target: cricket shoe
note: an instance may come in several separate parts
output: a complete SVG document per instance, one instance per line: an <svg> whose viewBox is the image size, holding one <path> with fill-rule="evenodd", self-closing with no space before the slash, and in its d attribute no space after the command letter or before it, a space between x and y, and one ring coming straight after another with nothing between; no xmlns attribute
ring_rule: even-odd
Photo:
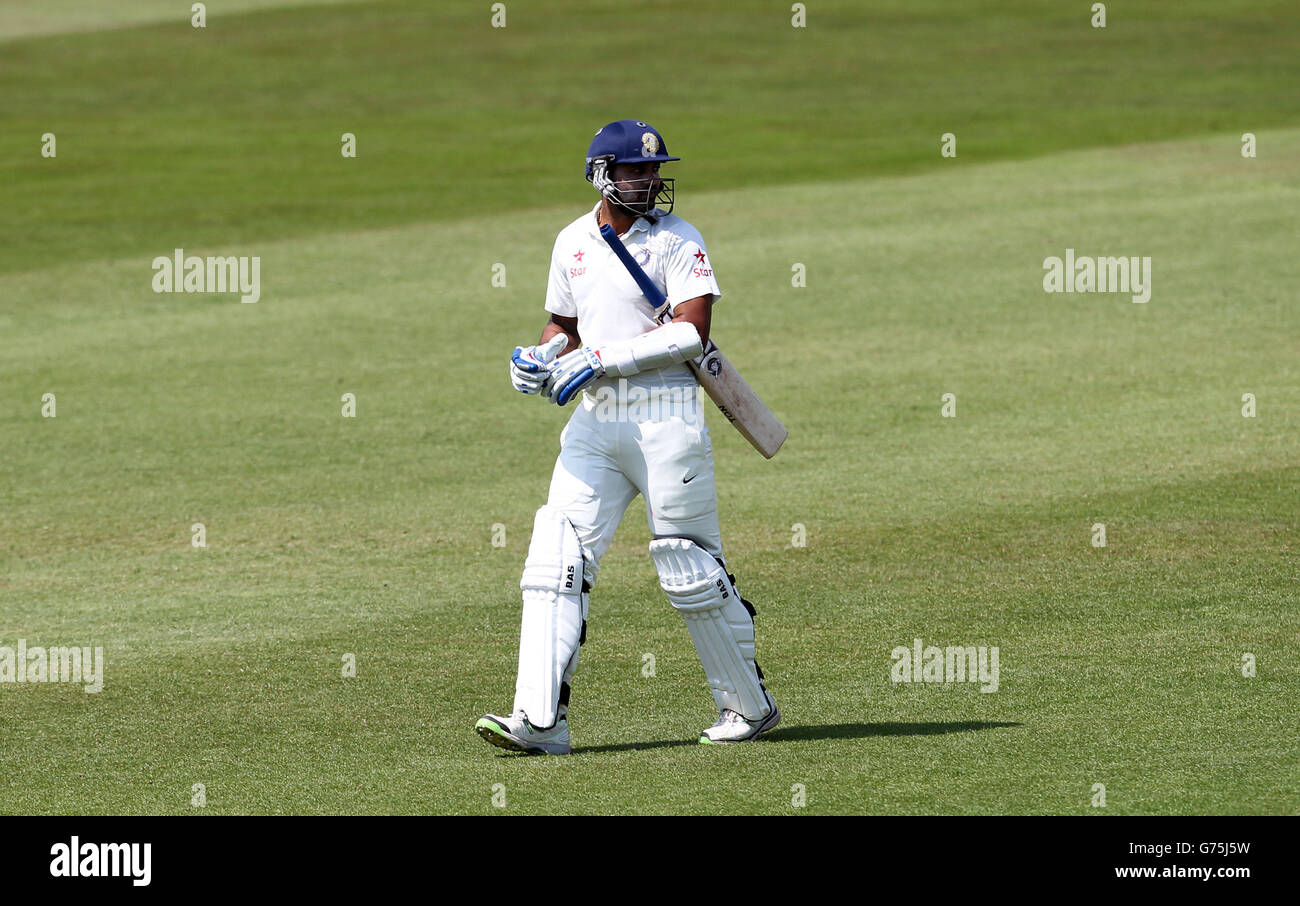
<svg viewBox="0 0 1300 906"><path fill-rule="evenodd" d="M534 727L528 720L524 712L520 710L510 717L504 717L488 714L478 720L474 728L480 736L490 744L510 751L527 754L545 754L562 755L571 753L570 736L566 718L560 718L553 727L544 730Z"/></svg>
<svg viewBox="0 0 1300 906"><path fill-rule="evenodd" d="M710 745L731 744L752 740L776 727L780 721L780 713L769 693L768 699L772 709L766 717L751 721L746 719L738 712L728 709L723 710L718 721L711 727L703 731L697 742Z"/></svg>

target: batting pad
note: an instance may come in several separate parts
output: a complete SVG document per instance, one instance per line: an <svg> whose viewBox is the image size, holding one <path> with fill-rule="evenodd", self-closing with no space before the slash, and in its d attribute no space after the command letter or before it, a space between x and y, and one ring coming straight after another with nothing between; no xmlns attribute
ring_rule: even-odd
<svg viewBox="0 0 1300 906"><path fill-rule="evenodd" d="M583 561L581 545L572 524L558 509L543 505L537 512L528 555L520 584L523 602L518 669L514 709L523 710L535 728L553 727L560 715L562 683L571 679L582 637L587 597L582 593Z"/></svg>
<svg viewBox="0 0 1300 906"><path fill-rule="evenodd" d="M673 605L684 617L718 707L738 712L749 721L768 715L771 706L755 664L755 637L753 620L719 562L691 540L683 538L654 539L649 547L663 588Z"/></svg>

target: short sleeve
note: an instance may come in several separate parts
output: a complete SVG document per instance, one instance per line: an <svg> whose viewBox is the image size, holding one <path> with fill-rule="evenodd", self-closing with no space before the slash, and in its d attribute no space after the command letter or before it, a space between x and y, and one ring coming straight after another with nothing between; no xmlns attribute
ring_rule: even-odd
<svg viewBox="0 0 1300 906"><path fill-rule="evenodd" d="M699 232L687 223L676 232L677 241L668 254L665 264L666 293L670 306L674 310L679 303L701 296L712 294L715 298L722 295L714 275L713 266Z"/></svg>
<svg viewBox="0 0 1300 906"><path fill-rule="evenodd" d="M577 317L577 307L570 288L567 266L561 257L561 239L557 238L552 255L544 310L562 317Z"/></svg>

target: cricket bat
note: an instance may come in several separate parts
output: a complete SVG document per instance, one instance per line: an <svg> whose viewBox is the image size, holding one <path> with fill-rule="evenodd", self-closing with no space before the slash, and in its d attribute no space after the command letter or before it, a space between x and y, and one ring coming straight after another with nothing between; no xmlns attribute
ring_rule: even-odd
<svg viewBox="0 0 1300 906"><path fill-rule="evenodd" d="M766 458L772 458L788 436L788 431L738 372L710 338L699 357L687 363L694 373L699 383L732 425ZM657 310L667 303L666 297L631 256L612 227L606 223L600 227L601 234L647 298Z"/></svg>

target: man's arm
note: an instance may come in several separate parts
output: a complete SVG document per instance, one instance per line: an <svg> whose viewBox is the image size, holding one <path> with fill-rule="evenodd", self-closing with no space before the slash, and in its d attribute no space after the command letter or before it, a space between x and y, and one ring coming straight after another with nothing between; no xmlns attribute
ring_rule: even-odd
<svg viewBox="0 0 1300 906"><path fill-rule="evenodd" d="M577 318L551 314L550 319L543 329L538 345L543 346L559 333L564 333L568 338L568 345L559 354L556 358L581 347L581 341L578 332L578 323Z"/></svg>
<svg viewBox="0 0 1300 906"><path fill-rule="evenodd" d="M620 377L626 377L675 364L687 363L703 353L705 347L700 335L708 336L711 317L712 293L679 303L676 315L672 321L628 340L608 344L597 350L579 345L573 351L556 359L543 393L559 405L565 405L583 386L608 374ZM552 336L563 328L557 327Z"/></svg>
<svg viewBox="0 0 1300 906"><path fill-rule="evenodd" d="M680 303L672 317L672 321L683 321L691 323L697 330L702 345L707 345L711 324L711 310L714 298L713 294L707 294ZM555 358L562 356L579 348L582 344L578 329L578 322L576 318L551 314L550 319L544 328L537 345L543 346L559 333L564 332L569 339L569 343Z"/></svg>
<svg viewBox="0 0 1300 906"><path fill-rule="evenodd" d="M671 317L674 322L685 321L693 324L696 328L702 344L707 347L711 323L711 310L714 298L713 294L706 294L686 301L679 304Z"/></svg>

